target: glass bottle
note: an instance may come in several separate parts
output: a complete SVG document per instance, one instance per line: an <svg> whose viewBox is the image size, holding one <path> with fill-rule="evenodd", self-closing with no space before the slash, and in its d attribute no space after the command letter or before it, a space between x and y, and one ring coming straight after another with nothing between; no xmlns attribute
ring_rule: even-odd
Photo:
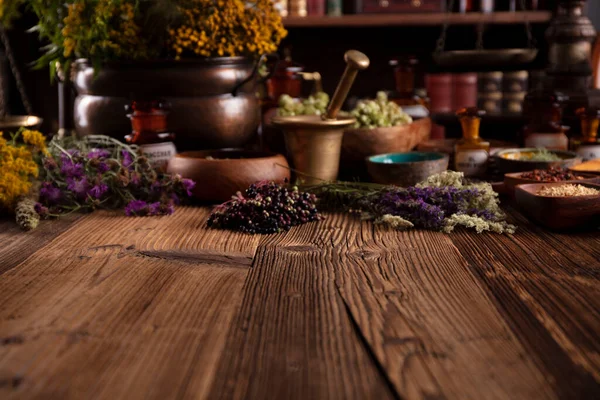
<svg viewBox="0 0 600 400"><path fill-rule="evenodd" d="M151 165L156 169L161 170L165 170L168 162L177 152L174 144L175 134L169 131L167 125L167 118L170 108L169 104L164 101L155 100L151 101L134 101L131 105L126 106L127 116L131 119L132 133L125 136L127 143L138 145L141 151L149 160Z"/></svg>
<svg viewBox="0 0 600 400"><path fill-rule="evenodd" d="M566 133L570 127L561 125L562 117L562 103L566 100L566 96L556 92L543 90L534 90L526 96L524 104L524 115L530 116L530 120L523 130L524 138L524 146L531 148L543 148L557 150L567 150L569 143Z"/></svg>
<svg viewBox="0 0 600 400"><path fill-rule="evenodd" d="M455 0L454 3L454 9L450 11L461 13L464 13L473 11L473 0ZM452 4L452 1L448 3Z"/></svg>
<svg viewBox="0 0 600 400"><path fill-rule="evenodd" d="M457 141L454 148L455 154L454 158L455 170L459 172L463 172L466 177L480 177L486 174L490 148L490 143L480 138L479 134L481 118L486 112L475 107L459 109L456 114L460 121L463 133L463 137Z"/></svg>
<svg viewBox="0 0 600 400"><path fill-rule="evenodd" d="M395 86L395 91L389 96L390 100L401 106L418 105L422 105L428 108L428 100L425 92L421 91L417 94L416 85L418 74L418 66L419 62L417 58L413 56L406 56L399 58L393 59L389 61L389 65L393 67Z"/></svg>
<svg viewBox="0 0 600 400"><path fill-rule="evenodd" d="M576 111L576 115L580 118L581 124L581 136L572 138L571 141L571 149L584 159L583 161L600 158L600 138L598 138L598 130L600 123L600 108L580 108Z"/></svg>

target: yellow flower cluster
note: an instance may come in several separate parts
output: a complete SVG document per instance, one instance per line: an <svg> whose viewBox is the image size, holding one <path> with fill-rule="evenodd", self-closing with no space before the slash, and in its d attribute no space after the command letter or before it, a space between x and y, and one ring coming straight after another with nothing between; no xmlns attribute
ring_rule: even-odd
<svg viewBox="0 0 600 400"><path fill-rule="evenodd" d="M130 0L103 0L83 1L79 0L67 5L67 16L63 19L64 25L62 30L64 54L67 58L73 55L80 56L101 56L105 59L115 58L124 59L146 58L147 53L147 46L142 37L140 28L135 20L135 7Z"/></svg>
<svg viewBox="0 0 600 400"><path fill-rule="evenodd" d="M40 132L28 130L22 130L23 140L27 146L17 145L14 139L10 141L3 137L2 131L0 134L0 171L3 171L0 175L0 209L13 209L19 197L28 194L32 184L32 179L37 177L39 172L38 166L34 159L34 154L47 151L44 137Z"/></svg>
<svg viewBox="0 0 600 400"><path fill-rule="evenodd" d="M274 9L272 0L257 0L251 3L241 0L190 0L180 6L183 16L183 22L178 28L169 30L171 48L174 52L177 60L186 54L208 57L225 56L258 55L274 52L281 41L287 34L278 12Z"/></svg>

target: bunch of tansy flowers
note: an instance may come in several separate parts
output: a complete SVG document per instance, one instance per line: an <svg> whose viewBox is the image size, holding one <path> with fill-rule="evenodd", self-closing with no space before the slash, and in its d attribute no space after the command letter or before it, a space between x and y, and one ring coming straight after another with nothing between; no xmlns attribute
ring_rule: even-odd
<svg viewBox="0 0 600 400"><path fill-rule="evenodd" d="M40 132L26 129L21 129L7 138L3 132L0 132L0 210L5 212L13 210L16 204L21 197L28 195L32 187L33 179L38 178L39 170L36 160L47 153L45 138Z"/></svg>
<svg viewBox="0 0 600 400"><path fill-rule="evenodd" d="M271 0L18 0L0 0L0 25L8 25L19 15L18 10L30 10L37 15L39 22L35 29L42 39L50 43L42 48L45 53L37 62L38 67L50 66L52 74L57 71L57 65L65 73L75 59L85 58L99 69L105 62L204 57L258 56L276 51L280 42L287 34L280 17Z"/></svg>

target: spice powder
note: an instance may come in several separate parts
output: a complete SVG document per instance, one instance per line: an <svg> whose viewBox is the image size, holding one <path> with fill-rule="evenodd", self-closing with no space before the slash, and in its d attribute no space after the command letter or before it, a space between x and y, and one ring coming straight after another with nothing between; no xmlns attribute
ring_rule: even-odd
<svg viewBox="0 0 600 400"><path fill-rule="evenodd" d="M560 197L566 197L583 196L596 195L600 194L599 190L580 185L570 184L564 184L566 185L554 186L549 186L551 187L544 186L536 193L541 196Z"/></svg>

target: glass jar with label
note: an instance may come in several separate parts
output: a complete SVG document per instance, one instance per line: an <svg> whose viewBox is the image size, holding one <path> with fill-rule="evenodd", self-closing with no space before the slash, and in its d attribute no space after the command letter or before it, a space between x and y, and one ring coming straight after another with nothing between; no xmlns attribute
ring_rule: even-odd
<svg viewBox="0 0 600 400"><path fill-rule="evenodd" d="M141 151L149 160L151 165L155 168L161 170L166 169L167 163L176 153L176 148L174 144L175 134L169 131L167 125L167 117L170 107L168 103L164 101L153 100L155 101L135 101L130 105L126 107L127 115L130 118L132 127L132 133L125 136L127 143L138 145Z"/></svg>
<svg viewBox="0 0 600 400"><path fill-rule="evenodd" d="M600 138L598 138L598 130L600 123L600 108L581 108L576 111L576 115L580 118L581 124L581 136L572 138L570 143L571 149L584 159L582 161L588 161L594 159L600 159Z"/></svg>
<svg viewBox="0 0 600 400"><path fill-rule="evenodd" d="M561 125L562 117L562 105L567 97L557 92L542 90L536 90L529 93L525 98L523 107L524 115L530 116L530 120L523 130L524 138L524 146L532 148L543 148L557 150L567 150L569 145L569 141L566 133L569 129L569 127Z"/></svg>
<svg viewBox="0 0 600 400"><path fill-rule="evenodd" d="M459 172L463 172L466 177L480 177L486 174L490 148L490 143L480 138L479 134L481 118L486 112L475 107L458 109L457 115L460 121L462 127L463 135L462 139L458 140L454 149L455 154L454 158L455 170Z"/></svg>

